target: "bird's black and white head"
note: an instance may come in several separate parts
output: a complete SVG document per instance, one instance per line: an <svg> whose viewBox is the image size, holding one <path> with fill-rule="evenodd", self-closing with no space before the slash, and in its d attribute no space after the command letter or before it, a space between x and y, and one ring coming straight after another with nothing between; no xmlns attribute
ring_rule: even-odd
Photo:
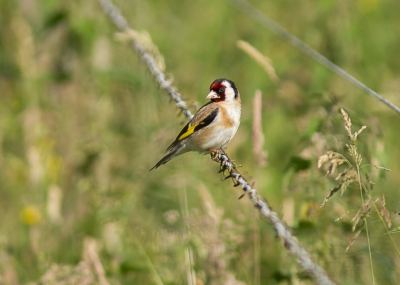
<svg viewBox="0 0 400 285"><path fill-rule="evenodd" d="M210 92L207 96L206 99L211 99L211 101L216 102L233 102L239 100L239 92L237 88L234 83L230 80L225 78L219 78L214 81L210 86Z"/></svg>

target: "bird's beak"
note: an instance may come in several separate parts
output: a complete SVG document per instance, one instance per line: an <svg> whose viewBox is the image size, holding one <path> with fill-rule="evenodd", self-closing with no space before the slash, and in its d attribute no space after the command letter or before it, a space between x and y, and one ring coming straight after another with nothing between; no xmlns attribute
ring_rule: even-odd
<svg viewBox="0 0 400 285"><path fill-rule="evenodd" d="M221 97L215 92L215 91L211 91L206 97L206 99L216 99Z"/></svg>

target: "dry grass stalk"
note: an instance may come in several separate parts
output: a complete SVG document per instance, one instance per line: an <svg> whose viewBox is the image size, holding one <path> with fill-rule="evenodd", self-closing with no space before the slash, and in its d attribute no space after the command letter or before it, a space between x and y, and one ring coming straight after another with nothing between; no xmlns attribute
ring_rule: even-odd
<svg viewBox="0 0 400 285"><path fill-rule="evenodd" d="M10 23L11 27L17 38L19 38L18 42L19 44L17 47L17 60L20 67L21 76L25 79L24 83L24 87L29 88L26 90L32 92L30 84L30 80L37 78L38 74L38 70L36 56L37 47L36 47L32 30L30 26L26 20L22 17L17 17Z"/></svg>
<svg viewBox="0 0 400 285"><path fill-rule="evenodd" d="M366 128L366 126L362 126L359 130L353 133L351 131L351 127L352 125L351 120L347 113L341 108L340 110L344 119L345 123L345 128L347 132L349 139L354 143L357 139L358 135Z"/></svg>
<svg viewBox="0 0 400 285"><path fill-rule="evenodd" d="M357 172L353 169L351 168L347 168L337 176L335 180L340 180L340 182L337 186L333 188L325 199L323 205L322 203L321 208L326 202L333 194L339 190L341 191L340 193L341 197L350 184L358 181L358 177Z"/></svg>
<svg viewBox="0 0 400 285"><path fill-rule="evenodd" d="M339 181L338 185L331 189L329 193L321 204L322 208L326 203L337 191L341 190L341 196L344 192L351 183L360 181L359 175L360 175L359 171L358 171L362 161L362 155L358 153L356 145L356 141L358 136L367 126L363 126L357 131L352 134L351 127L352 125L351 120L347 113L341 108L340 110L344 120L344 126L347 133L348 137L351 142L350 144L346 144L346 146L350 155L354 160L355 166L352 165L348 159L341 154L330 150L325 154L319 157L318 162L318 169L326 162L329 160L330 164L327 171L327 176L335 172L338 166L346 162L349 166L337 176L335 180Z"/></svg>
<svg viewBox="0 0 400 285"><path fill-rule="evenodd" d="M328 151L327 153L319 157L318 162L318 168L322 168L321 167L325 162L330 161L330 164L327 170L326 176L327 175L329 175L335 172L337 167L345 162L349 162L348 161L344 156L339 153L331 151Z"/></svg>
<svg viewBox="0 0 400 285"><path fill-rule="evenodd" d="M287 196L289 197L285 198L282 204L283 220L289 227L293 227L295 220L294 221L295 213L295 200L292 198L294 197Z"/></svg>
<svg viewBox="0 0 400 285"><path fill-rule="evenodd" d="M346 252L352 247L355 241L358 237L362 231L363 228L362 228L358 230L357 231L353 236L348 245L346 248Z"/></svg>
<svg viewBox="0 0 400 285"><path fill-rule="evenodd" d="M204 210L208 215L216 224L220 224L222 217L224 213L223 209L217 208L217 207L211 194L205 185L201 183L198 188L198 192L202 202L203 202L203 206Z"/></svg>
<svg viewBox="0 0 400 285"><path fill-rule="evenodd" d="M384 219L388 228L391 228L392 224L391 219L390 221L390 216L389 212L386 207L386 203L384 195L382 195L382 197L380 205L380 213L381 215Z"/></svg>
<svg viewBox="0 0 400 285"><path fill-rule="evenodd" d="M243 41L237 41L237 46L255 60L267 73L270 78L274 83L278 83L279 79L272 64L272 61L267 57L263 55L254 47L247 42Z"/></svg>
<svg viewBox="0 0 400 285"><path fill-rule="evenodd" d="M376 165L374 165L372 166L380 170L387 171L391 171L391 169Z"/></svg>
<svg viewBox="0 0 400 285"><path fill-rule="evenodd" d="M318 169L326 162L330 162L327 172L327 176L335 172L338 166L346 162L347 166L343 171L338 174L335 180L340 182L335 187L331 189L329 193L319 207L323 207L334 194L340 190L342 196L346 189L353 183L358 185L361 192L364 191L362 187L360 173L360 168L362 160L362 155L357 151L356 142L358 136L366 127L364 126L356 132L352 133L351 128L352 125L351 120L347 113L342 108L340 110L344 120L344 127L348 135L348 137L351 143L346 145L349 154L353 159L354 165L343 155L333 151L329 151L318 159ZM352 232L356 231L357 225L359 228L351 240L346 250L348 250L353 244L356 239L360 234L363 228L366 227L366 219L370 211L369 202L370 204L370 198L365 201L363 199L363 206L352 219Z"/></svg>
<svg viewBox="0 0 400 285"><path fill-rule="evenodd" d="M369 204L371 200L368 200L364 202L363 209L360 209L356 214L351 220L352 226L352 232L355 232L348 245L345 250L348 251L353 245L355 241L361 233L363 229L366 229L367 221L367 217L369 216L370 212L371 209ZM358 230L356 232L356 230L358 226Z"/></svg>
<svg viewBox="0 0 400 285"><path fill-rule="evenodd" d="M329 194L325 198L321 206L322 207L337 191L341 190L341 195L351 183L356 185L360 192L362 207L351 220L352 226L352 231L355 232L346 249L347 252L361 233L365 228L369 248L372 277L374 278L371 250L368 228L368 223L367 219L370 215L372 206L385 227L388 234L398 255L400 256L400 252L391 236L392 231L389 231L391 224L389 213L385 206L385 199L382 195L380 210L376 205L376 201L372 200L371 192L375 184L374 182L370 181L369 176L367 172L361 173L363 157L358 151L356 143L358 136L367 126L362 126L359 130L353 133L351 129L352 123L348 114L342 109L340 109L344 122L344 127L347 133L350 143L346 145L348 153L351 158L351 162L342 154L330 151L320 157L318 161L318 169L328 160L330 163L327 173L328 175L333 173L338 166L346 162L348 166L335 178L340 182L337 186L330 190ZM380 170L391 171L387 168L370 164L374 167ZM365 178L361 175L364 174Z"/></svg>
<svg viewBox="0 0 400 285"><path fill-rule="evenodd" d="M62 204L62 191L58 185L54 184L50 186L49 186L47 194L47 203L46 207L47 209L47 213L51 222L54 224L60 224L62 221L62 216L61 212Z"/></svg>
<svg viewBox="0 0 400 285"><path fill-rule="evenodd" d="M266 161L267 153L263 149L264 140L264 136L262 130L262 94L260 90L257 90L253 101L253 125L252 132L253 152L254 156L258 165L263 167L267 165Z"/></svg>
<svg viewBox="0 0 400 285"><path fill-rule="evenodd" d="M97 278L101 285L109 285L109 283L106 278L105 271L100 261L97 251L97 245L98 247L96 240L92 238L86 238L84 241L84 260L86 260L93 268L93 270L96 274Z"/></svg>

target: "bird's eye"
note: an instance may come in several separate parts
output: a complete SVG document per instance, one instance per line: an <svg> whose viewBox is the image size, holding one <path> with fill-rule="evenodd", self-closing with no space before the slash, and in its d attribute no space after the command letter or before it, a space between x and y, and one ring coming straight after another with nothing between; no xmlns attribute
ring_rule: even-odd
<svg viewBox="0 0 400 285"><path fill-rule="evenodd" d="M224 88L220 88L218 91L218 93L224 93L225 89Z"/></svg>

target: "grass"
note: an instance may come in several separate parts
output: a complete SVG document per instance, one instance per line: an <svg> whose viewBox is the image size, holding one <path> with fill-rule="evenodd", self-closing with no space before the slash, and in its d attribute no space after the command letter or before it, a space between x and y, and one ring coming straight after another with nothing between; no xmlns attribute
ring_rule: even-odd
<svg viewBox="0 0 400 285"><path fill-rule="evenodd" d="M400 252L391 234L388 229L391 225L391 221L389 217L389 212L385 206L385 198L382 194L381 211L379 211L371 195L375 183L369 179L369 172L361 172L361 168L368 166L373 166L377 169L385 171L391 171L384 167L373 165L362 165L363 157L358 151L357 146L357 138L367 126L362 126L359 130L353 133L351 129L352 123L350 117L342 108L341 111L345 124L344 126L351 144L346 144L347 151L352 160L352 163L342 154L330 151L320 157L318 161L318 169L329 160L330 164L327 171L327 175L334 173L338 166L346 163L347 167L341 172L337 176L335 180L339 181L338 185L331 189L321 205L322 208L334 194L340 190L342 196L345 193L346 189L353 184L357 184L360 195L361 208L351 220L352 224L352 231L357 230L346 249L347 252L364 229L367 239L369 256L371 271L372 283L376 285L374 270L370 237L370 232L368 228L368 222L367 218L370 217L370 211L372 205L382 223L392 243L395 250L400 258Z"/></svg>
<svg viewBox="0 0 400 285"><path fill-rule="evenodd" d="M24 284L37 281L61 267L70 276L87 274L97 285L102 277L99 264L103 267L106 280L111 284L186 284L192 267L198 284L265 284L313 283L275 237L275 233L268 223L260 218L247 199L238 200L241 190L219 181L218 168L208 157L191 153L175 159L152 173L146 172L159 158L185 122L158 87L131 49L113 37L115 30L95 0L62 2L46 1L11 6L10 1L0 0L0 270L0 280L6 284ZM400 141L396 114L268 33L224 2L173 3L140 0L133 2L116 2L132 26L138 31L146 30L165 59L166 71L193 111L204 104L209 85L214 79L222 76L232 79L240 90L243 103L243 117L239 132L229 145L228 152L242 167L245 176L253 175L257 190L268 199L274 210L288 219L288 223L299 241L338 284L373 284L372 275L376 284L397 284L399 280L398 254L393 246L399 243L398 234L387 235L388 231L399 226L399 217L391 213L399 210L398 200ZM400 91L398 47L398 3L384 2L296 2L276 3L259 1L253 3L283 26L395 104ZM347 155L347 139L340 108L344 108L351 118L355 130L368 125L357 140L357 152L362 153L363 161L392 169L389 173L372 167L355 168L357 173L366 172L374 185L373 192L353 183L341 197L333 195L323 208L318 207L327 193L338 182L326 178L317 165L318 158L329 150ZM262 90L261 123L267 167L260 167L252 152L253 96L257 89ZM247 42L266 57L279 79L278 83L271 81L263 69L236 45L239 40ZM368 223L368 237L363 230L346 253L346 248L363 221ZM392 225L389 229L381 205L383 194ZM362 196L373 205L367 215L359 193L372 193ZM359 223L351 222L360 209ZM189 248L192 253L192 263L187 257ZM88 240L98 245L93 250Z"/></svg>

